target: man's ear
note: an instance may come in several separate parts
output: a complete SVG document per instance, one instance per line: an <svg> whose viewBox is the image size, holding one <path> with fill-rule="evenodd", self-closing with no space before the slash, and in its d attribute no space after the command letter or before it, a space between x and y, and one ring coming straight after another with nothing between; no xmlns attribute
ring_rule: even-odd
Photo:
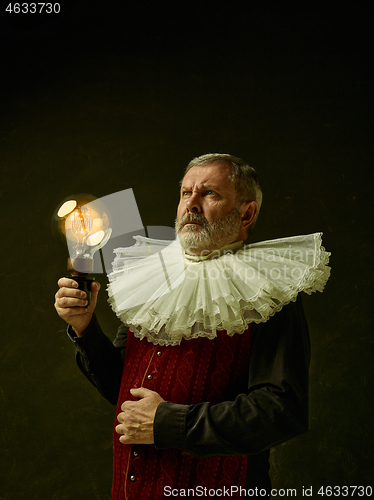
<svg viewBox="0 0 374 500"><path fill-rule="evenodd" d="M258 209L258 205L256 201L250 201L252 202L243 203L243 204L240 210L241 214L242 227L247 230L249 226L253 223L256 217Z"/></svg>

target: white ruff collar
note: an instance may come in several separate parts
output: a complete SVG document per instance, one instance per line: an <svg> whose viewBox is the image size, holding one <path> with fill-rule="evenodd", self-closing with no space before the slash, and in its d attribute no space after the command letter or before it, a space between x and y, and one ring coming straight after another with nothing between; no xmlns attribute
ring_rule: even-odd
<svg viewBox="0 0 374 500"><path fill-rule="evenodd" d="M251 322L265 322L285 305L296 300L298 293L303 291L309 294L315 291L322 291L330 274L330 269L327 265L330 255L322 245L321 233L265 241L242 246L242 242L236 242L204 257L188 256L177 241L154 240L139 236L134 237L136 244L132 247L116 249L112 272L108 276L110 283L108 287L109 302L117 315L130 329L136 337L161 345L179 345L181 340L201 337L215 338L217 330L226 330L228 334L243 333Z"/></svg>

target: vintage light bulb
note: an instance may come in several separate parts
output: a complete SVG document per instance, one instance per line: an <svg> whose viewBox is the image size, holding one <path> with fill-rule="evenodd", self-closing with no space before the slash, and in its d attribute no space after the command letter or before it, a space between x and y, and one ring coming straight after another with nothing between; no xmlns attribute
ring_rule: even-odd
<svg viewBox="0 0 374 500"><path fill-rule="evenodd" d="M94 271L94 254L106 244L111 235L110 221L109 212L102 202L91 195L83 194L70 196L61 203L60 203L55 212L53 219L54 228L55 232L65 240L68 248L69 254L67 269L79 284L79 287L89 293L91 283L95 279L87 276Z"/></svg>

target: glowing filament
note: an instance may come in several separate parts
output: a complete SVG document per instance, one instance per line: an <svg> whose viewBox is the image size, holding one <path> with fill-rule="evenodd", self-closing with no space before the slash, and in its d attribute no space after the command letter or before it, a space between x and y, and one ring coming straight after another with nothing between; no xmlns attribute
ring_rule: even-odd
<svg viewBox="0 0 374 500"><path fill-rule="evenodd" d="M79 243L83 245L85 241L91 232L92 228L92 223L93 219L91 213L89 209L83 207L73 211L72 216L71 226L71 230L74 235L77 239Z"/></svg>

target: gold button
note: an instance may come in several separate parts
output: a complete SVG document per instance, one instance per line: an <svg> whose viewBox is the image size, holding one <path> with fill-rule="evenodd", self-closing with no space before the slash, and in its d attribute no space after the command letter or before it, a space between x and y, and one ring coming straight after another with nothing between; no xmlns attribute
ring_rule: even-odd
<svg viewBox="0 0 374 500"><path fill-rule="evenodd" d="M157 355L159 358L162 354L162 352L160 351L159 352L158 350Z"/></svg>
<svg viewBox="0 0 374 500"><path fill-rule="evenodd" d="M139 455L137 451L133 451L133 456L136 457Z"/></svg>
<svg viewBox="0 0 374 500"><path fill-rule="evenodd" d="M136 477L133 475L131 475L130 478L131 481L134 482L136 481Z"/></svg>
<svg viewBox="0 0 374 500"><path fill-rule="evenodd" d="M147 380L152 380L153 378L154 377L150 374L150 376L149 374L147 378L149 379Z"/></svg>

